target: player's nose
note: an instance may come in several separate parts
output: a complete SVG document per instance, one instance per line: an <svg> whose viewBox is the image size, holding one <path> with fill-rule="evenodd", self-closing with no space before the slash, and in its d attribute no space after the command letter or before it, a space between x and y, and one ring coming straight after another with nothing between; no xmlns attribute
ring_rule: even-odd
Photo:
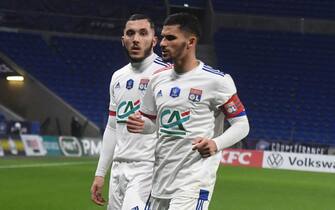
<svg viewBox="0 0 335 210"><path fill-rule="evenodd" d="M160 46L163 47L161 48L166 47L166 39L164 38L163 37L161 41L160 42Z"/></svg>
<svg viewBox="0 0 335 210"><path fill-rule="evenodd" d="M137 33L135 33L133 38L133 42L139 42L140 38L140 35Z"/></svg>

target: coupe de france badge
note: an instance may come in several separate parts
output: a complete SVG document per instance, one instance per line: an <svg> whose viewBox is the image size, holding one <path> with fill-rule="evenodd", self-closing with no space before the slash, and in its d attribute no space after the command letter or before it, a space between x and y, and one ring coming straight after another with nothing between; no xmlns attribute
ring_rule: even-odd
<svg viewBox="0 0 335 210"><path fill-rule="evenodd" d="M170 96L174 98L179 96L180 94L180 88L176 87L173 87L172 89L171 87Z"/></svg>
<svg viewBox="0 0 335 210"><path fill-rule="evenodd" d="M191 88L188 99L194 102L199 102L201 99L202 94L202 90Z"/></svg>
<svg viewBox="0 0 335 210"><path fill-rule="evenodd" d="M126 88L128 89L132 89L134 84L134 80L130 79L129 79L126 84Z"/></svg>
<svg viewBox="0 0 335 210"><path fill-rule="evenodd" d="M149 82L149 79L141 79L139 85L139 90L143 90L142 91L146 90Z"/></svg>

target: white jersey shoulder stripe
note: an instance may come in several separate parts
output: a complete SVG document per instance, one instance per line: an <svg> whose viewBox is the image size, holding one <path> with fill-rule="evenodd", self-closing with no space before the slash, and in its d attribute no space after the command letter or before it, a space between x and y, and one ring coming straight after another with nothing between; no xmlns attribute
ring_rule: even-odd
<svg viewBox="0 0 335 210"><path fill-rule="evenodd" d="M205 65L204 65L202 69L208 72L222 76L225 76L225 73L217 69L215 69L209 66Z"/></svg>

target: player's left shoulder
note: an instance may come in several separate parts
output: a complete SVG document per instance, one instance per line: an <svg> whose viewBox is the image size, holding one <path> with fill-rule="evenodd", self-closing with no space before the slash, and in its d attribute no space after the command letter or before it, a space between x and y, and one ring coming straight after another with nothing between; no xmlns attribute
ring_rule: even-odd
<svg viewBox="0 0 335 210"><path fill-rule="evenodd" d="M203 65L201 70L204 77L205 77L209 79L213 82L214 81L221 82L219 83L224 82L231 79L231 78L230 74L227 73L222 70L222 68L220 69L211 67L211 66L204 64Z"/></svg>
<svg viewBox="0 0 335 210"><path fill-rule="evenodd" d="M205 64L203 64L201 69L203 74L204 74L210 77L215 78L222 78L226 76L227 74L223 71L222 70L222 69L213 68L212 66Z"/></svg>
<svg viewBox="0 0 335 210"><path fill-rule="evenodd" d="M214 68L208 65L204 64L202 68L202 71L205 76L209 79L207 80L212 82L211 83L215 88L222 87L230 87L234 88L235 86L233 79L229 73L227 73L221 69Z"/></svg>

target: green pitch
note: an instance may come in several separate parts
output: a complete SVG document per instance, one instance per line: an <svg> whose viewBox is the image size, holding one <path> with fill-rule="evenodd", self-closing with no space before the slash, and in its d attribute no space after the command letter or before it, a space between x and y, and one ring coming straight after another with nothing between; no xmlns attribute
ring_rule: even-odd
<svg viewBox="0 0 335 210"><path fill-rule="evenodd" d="M106 208L95 206L90 200L90 195L89 190L95 169L96 165L97 159L87 158L21 158L17 159L7 158L0 158L0 210L97 210ZM214 194L209 210L328 210L335 209L334 199L335 197L335 174L287 171L232 167L220 167ZM107 188L104 196L107 197Z"/></svg>

